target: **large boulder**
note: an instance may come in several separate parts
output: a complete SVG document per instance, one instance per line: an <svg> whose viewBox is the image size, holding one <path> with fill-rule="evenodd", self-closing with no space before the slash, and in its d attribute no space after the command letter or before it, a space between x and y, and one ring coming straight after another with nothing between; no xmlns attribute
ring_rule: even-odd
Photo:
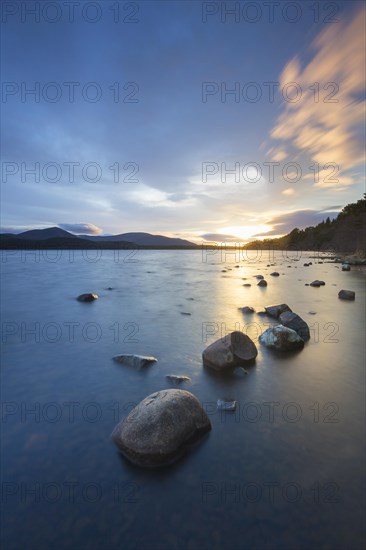
<svg viewBox="0 0 366 550"><path fill-rule="evenodd" d="M112 434L112 439L125 457L133 463L142 467L152 467L163 466L177 460L184 452L188 445L197 441L211 430L211 423L199 400L190 392L177 389L167 389L151 394L138 404L129 414L126 418L117 425Z"/></svg>
<svg viewBox="0 0 366 550"><path fill-rule="evenodd" d="M310 338L310 332L308 324L298 315L296 313L289 311L284 311L279 317L280 323L284 326L296 331L299 336L305 341L308 341Z"/></svg>
<svg viewBox="0 0 366 550"><path fill-rule="evenodd" d="M340 292L339 290L338 296L340 299L349 300L355 300L355 293L354 291L346 290L341 290Z"/></svg>
<svg viewBox="0 0 366 550"><path fill-rule="evenodd" d="M203 362L205 365L220 371L234 367L240 366L256 358L258 351L253 341L246 335L239 331L235 331L214 342L205 349L202 354Z"/></svg>
<svg viewBox="0 0 366 550"><path fill-rule="evenodd" d="M99 298L97 294L90 293L88 294L82 294L77 297L77 300L81 302L91 302Z"/></svg>
<svg viewBox="0 0 366 550"><path fill-rule="evenodd" d="M304 340L293 330L289 328L282 325L277 325L277 326L268 328L263 334L259 336L259 341L266 346L274 349L280 351L290 351L299 350L304 347Z"/></svg>
<svg viewBox="0 0 366 550"><path fill-rule="evenodd" d="M277 319L278 319L281 314L286 311L292 312L290 311L292 311L288 305L286 304L278 304L280 305L267 306L265 309L268 315Z"/></svg>

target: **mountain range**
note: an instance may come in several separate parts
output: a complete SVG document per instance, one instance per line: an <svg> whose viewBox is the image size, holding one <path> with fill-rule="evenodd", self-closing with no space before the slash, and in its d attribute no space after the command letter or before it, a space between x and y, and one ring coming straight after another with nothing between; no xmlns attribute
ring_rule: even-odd
<svg viewBox="0 0 366 550"><path fill-rule="evenodd" d="M144 248L195 248L198 246L187 240L140 232L133 232L115 235L98 236L92 235L76 235L57 227L30 230L18 234L6 233L0 235L0 248L29 248L34 247L39 248L40 243L42 243L42 248L96 248L96 242L100 248L118 248L122 247L131 248L135 247Z"/></svg>

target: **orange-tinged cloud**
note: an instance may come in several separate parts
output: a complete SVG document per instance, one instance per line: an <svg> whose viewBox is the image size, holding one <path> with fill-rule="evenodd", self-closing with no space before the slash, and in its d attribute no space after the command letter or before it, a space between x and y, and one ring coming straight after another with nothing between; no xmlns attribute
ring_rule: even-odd
<svg viewBox="0 0 366 550"><path fill-rule="evenodd" d="M282 87L291 82L295 82L301 87L302 95L298 101L293 103L287 102L284 109L271 133L271 137L282 142L278 147L283 148L283 141L295 147L300 151L309 154L312 160L319 163L322 170L327 163L337 163L341 173L362 163L365 159L362 128L365 120L365 100L359 98L364 89L365 75L365 19L366 9L364 4L349 22L334 24L320 34L312 44L315 54L312 60L303 69L298 58L293 58L284 69L280 79ZM316 187L336 187L341 184L348 185L353 183L352 178L342 177L338 183L320 182L315 184ZM319 82L319 96L313 88L315 82Z"/></svg>

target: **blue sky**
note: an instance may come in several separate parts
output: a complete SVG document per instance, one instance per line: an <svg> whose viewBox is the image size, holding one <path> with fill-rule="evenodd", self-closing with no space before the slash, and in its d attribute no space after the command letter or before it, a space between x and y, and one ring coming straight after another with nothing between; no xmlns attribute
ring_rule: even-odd
<svg viewBox="0 0 366 550"><path fill-rule="evenodd" d="M358 200L364 191L363 147L365 10L363 2L308 2L275 2L273 22L265 2L216 2L119 2L119 14L111 10L118 3L108 2L78 2L72 20L65 2L50 2L46 12L40 8L38 20L29 11L37 2L7 2L2 19L2 231L16 231L53 226L67 227L77 233L113 234L134 231L145 231L196 240L247 240L255 236L278 236L297 226L313 225L329 215L334 217L343 205ZM225 13L236 5L238 10L236 17ZM274 91L271 99L269 81Z"/></svg>

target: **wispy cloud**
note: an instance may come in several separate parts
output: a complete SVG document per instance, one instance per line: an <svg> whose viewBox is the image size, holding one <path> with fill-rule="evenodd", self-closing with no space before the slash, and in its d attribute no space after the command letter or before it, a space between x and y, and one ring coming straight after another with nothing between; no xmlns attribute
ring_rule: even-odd
<svg viewBox="0 0 366 550"><path fill-rule="evenodd" d="M103 233L102 229L90 223L86 223L62 224L62 223L57 225L63 229L72 233L78 234L93 235L98 235L102 233Z"/></svg>
<svg viewBox="0 0 366 550"><path fill-rule="evenodd" d="M316 210L307 209L299 210L288 213L281 214L271 218L267 223L274 228L267 232L254 235L256 237L270 237L287 234L296 227L300 229L316 225L328 217L331 219L335 218L339 212L331 209L338 208L335 206L328 209Z"/></svg>
<svg viewBox="0 0 366 550"><path fill-rule="evenodd" d="M284 146L294 147L297 152L308 154L312 160L319 163L321 171L328 163L337 163L341 173L335 178L320 177L315 187L343 187L354 183L354 179L342 173L357 166L364 160L363 129L365 101L363 96L365 76L365 17L366 9L364 4L354 15L351 20L333 25L318 35L312 44L313 57L309 63L303 67L299 58L295 57L289 62L283 71L280 79L282 87L290 82L295 82L301 87L302 97L296 102L287 102L271 133L272 138L279 141L279 145L272 150L273 160L278 160L278 150L282 150ZM317 100L313 83L319 83L319 99ZM330 175L328 170L323 175Z"/></svg>

